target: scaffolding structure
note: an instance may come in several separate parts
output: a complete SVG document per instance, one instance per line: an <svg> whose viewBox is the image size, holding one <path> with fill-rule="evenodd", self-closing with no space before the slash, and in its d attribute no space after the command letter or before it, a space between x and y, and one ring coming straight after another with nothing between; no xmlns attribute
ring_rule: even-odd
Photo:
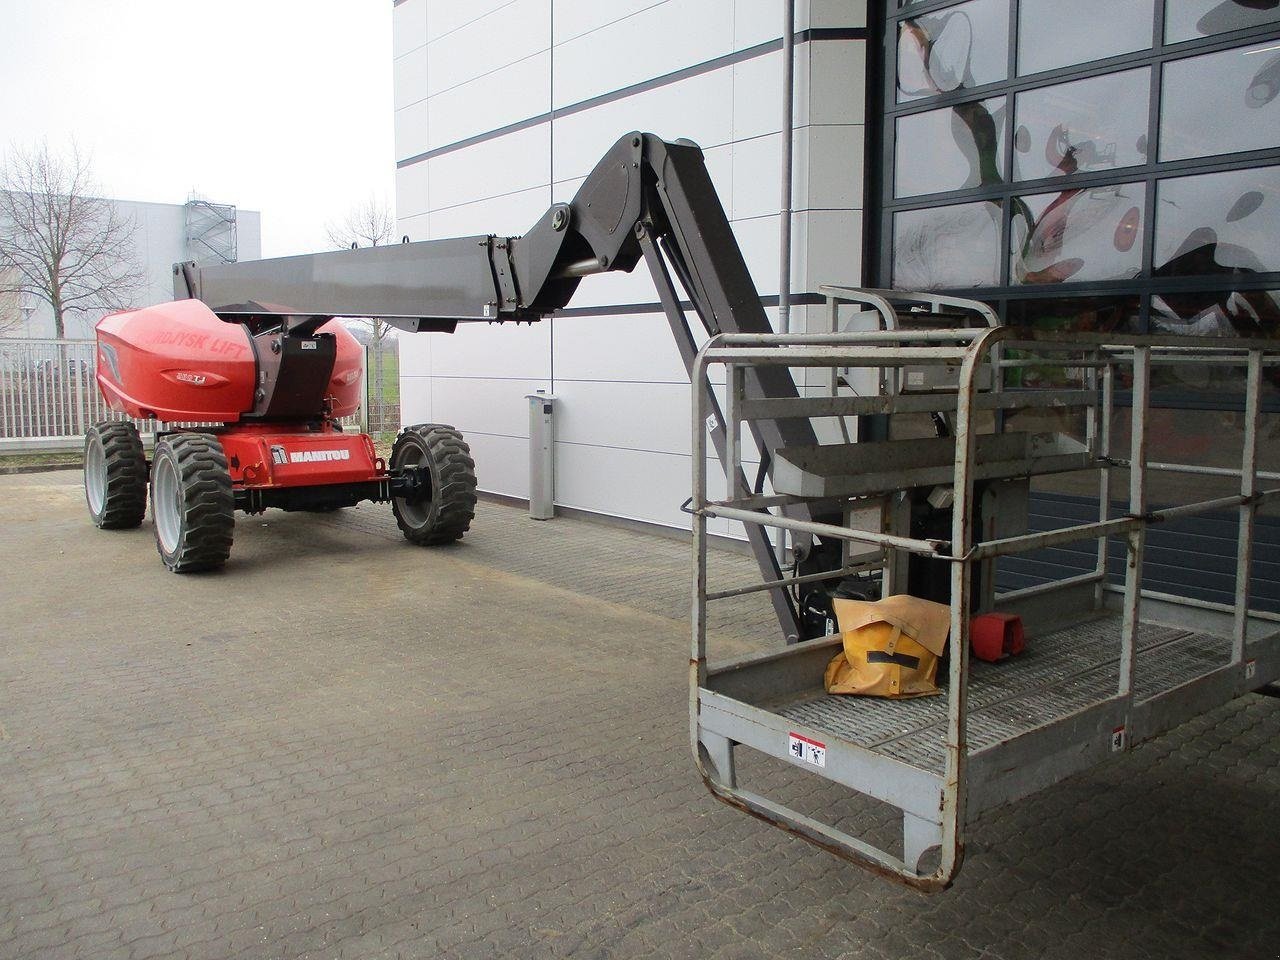
<svg viewBox="0 0 1280 960"><path fill-rule="evenodd" d="M185 241L189 259L202 264L211 263L232 263L238 260L237 209L234 205L212 203L193 194L185 204L186 218L186 234Z"/></svg>

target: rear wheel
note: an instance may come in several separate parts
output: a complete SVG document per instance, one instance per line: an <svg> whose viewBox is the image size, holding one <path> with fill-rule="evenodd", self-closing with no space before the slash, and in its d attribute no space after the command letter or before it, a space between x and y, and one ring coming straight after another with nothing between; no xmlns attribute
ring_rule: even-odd
<svg viewBox="0 0 1280 960"><path fill-rule="evenodd" d="M229 556L233 536L235 503L226 457L217 439L208 434L180 433L165 437L157 443L152 467L151 496L158 552L169 571L182 573L220 568Z"/></svg>
<svg viewBox="0 0 1280 960"><path fill-rule="evenodd" d="M84 481L87 505L93 522L101 529L121 529L136 528L142 523L146 508L147 463L144 449L137 428L129 421L95 423L86 433L84 457Z"/></svg>
<svg viewBox="0 0 1280 960"><path fill-rule="evenodd" d="M470 449L460 433L448 425L423 424L404 428L394 442L389 465L393 474L410 469L418 470L421 482L414 497L393 498L393 511L399 527L406 538L415 544L434 545L450 543L460 539L469 528L476 506L476 479Z"/></svg>

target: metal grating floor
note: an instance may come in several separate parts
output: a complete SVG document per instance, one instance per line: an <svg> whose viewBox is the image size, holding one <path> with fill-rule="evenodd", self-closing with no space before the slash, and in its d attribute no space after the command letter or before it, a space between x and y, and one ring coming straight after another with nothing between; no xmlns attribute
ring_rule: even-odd
<svg viewBox="0 0 1280 960"><path fill-rule="evenodd" d="M1031 639L1022 656L995 665L973 660L970 668L968 739L973 753L1067 716L1113 694L1118 686L1119 618L1105 617ZM904 700L833 696L819 693L771 706L779 715L922 768L942 772L944 764L947 701L945 695ZM1229 663L1231 641L1167 626L1143 623L1139 629L1135 693L1142 701Z"/></svg>

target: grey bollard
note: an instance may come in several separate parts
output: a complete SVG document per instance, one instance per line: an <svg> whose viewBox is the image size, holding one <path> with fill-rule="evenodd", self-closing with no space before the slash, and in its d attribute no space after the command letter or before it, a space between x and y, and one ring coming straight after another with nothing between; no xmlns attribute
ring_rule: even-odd
<svg viewBox="0 0 1280 960"><path fill-rule="evenodd" d="M541 390L533 394L526 395L529 402L529 516L536 520L546 520L554 517L553 408L555 397Z"/></svg>

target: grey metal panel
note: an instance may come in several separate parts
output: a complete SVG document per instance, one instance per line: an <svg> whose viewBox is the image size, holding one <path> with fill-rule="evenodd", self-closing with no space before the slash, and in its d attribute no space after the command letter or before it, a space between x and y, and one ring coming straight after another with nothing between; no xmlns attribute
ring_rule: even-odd
<svg viewBox="0 0 1280 960"><path fill-rule="evenodd" d="M788 734L793 732L812 737L824 737L827 753L823 776L922 817L937 821L943 782L940 774L926 771L851 743L832 739L822 730L809 727L802 722L734 700L704 689L701 693L701 727L781 760L791 762L788 752Z"/></svg>
<svg viewBox="0 0 1280 960"><path fill-rule="evenodd" d="M948 437L840 444L791 446L777 452L772 473L773 487L779 493L810 497L859 496L896 490L903 486L903 471L910 470L913 485L951 484L954 476L955 443ZM1024 476L1029 472L1042 474L1062 470L1077 470L1089 467L1088 451L1082 444L1062 434L1004 433L977 437L976 479L992 479Z"/></svg>
<svg viewBox="0 0 1280 960"><path fill-rule="evenodd" d="M499 296L490 264L488 236L474 236L202 267L196 270L197 289L191 292L218 314L239 315L277 313L297 315L366 316L478 321L496 319Z"/></svg>

